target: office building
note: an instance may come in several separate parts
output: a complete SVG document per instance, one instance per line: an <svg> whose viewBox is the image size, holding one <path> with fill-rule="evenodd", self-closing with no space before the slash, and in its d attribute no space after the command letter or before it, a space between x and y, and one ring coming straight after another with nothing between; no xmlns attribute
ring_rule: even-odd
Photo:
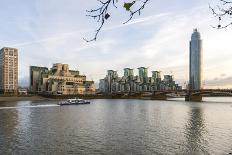
<svg viewBox="0 0 232 155"><path fill-rule="evenodd" d="M56 63L55 65L54 63L52 67L49 71L48 68L44 67L31 66L30 69L30 91L36 93L57 94L67 95L84 94L95 94L95 88L94 81L87 81L85 75L80 75L78 70L70 70L68 64L66 64Z"/></svg>

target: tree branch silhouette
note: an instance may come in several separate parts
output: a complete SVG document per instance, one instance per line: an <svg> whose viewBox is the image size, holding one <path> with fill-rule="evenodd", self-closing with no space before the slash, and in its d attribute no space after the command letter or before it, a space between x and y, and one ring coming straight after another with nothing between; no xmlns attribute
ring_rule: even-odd
<svg viewBox="0 0 232 155"><path fill-rule="evenodd" d="M226 23L227 24L222 24L222 21L226 18L231 18L232 16L232 1L224 0L220 0L221 4L221 6L217 5L217 9L214 8L209 5L209 7L211 10L213 15L217 18L218 22L218 25L216 26L212 26L213 28L220 29L226 28L232 25L232 22Z"/></svg>
<svg viewBox="0 0 232 155"><path fill-rule="evenodd" d="M101 30L107 19L110 18L110 14L108 10L111 5L115 8L117 8L117 6L118 0L108 0L104 1L100 0L96 0L100 3L101 6L99 8L88 10L86 10L87 14L86 16L90 17L97 21L97 23L100 23L99 26L95 32L94 38L90 39L82 38L87 42L89 42L96 41L99 33ZM122 24L124 24L128 23L133 18L135 14L139 14L140 15L142 10L143 10L145 6L149 0L135 0L131 2L124 2L124 3L123 7L127 10L125 11L129 11L130 13L129 19ZM134 10L135 11L131 10L131 9L134 4L140 2L141 4L138 9Z"/></svg>

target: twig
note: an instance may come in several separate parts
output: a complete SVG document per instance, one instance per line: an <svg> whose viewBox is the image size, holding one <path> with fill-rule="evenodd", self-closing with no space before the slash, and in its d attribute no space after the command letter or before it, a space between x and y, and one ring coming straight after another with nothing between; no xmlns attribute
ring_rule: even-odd
<svg viewBox="0 0 232 155"><path fill-rule="evenodd" d="M119 1L117 0L107 0L106 2L100 1L102 0L98 0L101 4L102 6L96 9L90 10L86 10L87 13L90 13L85 16L91 17L98 20L97 21L97 22L101 22L100 26L98 28L95 33L94 38L89 40L90 39L82 38L87 42L96 41L97 37L105 22L105 20L107 20L110 16L108 12L107 13L110 4L112 3L112 5L116 8L117 8L115 4Z"/></svg>
<svg viewBox="0 0 232 155"><path fill-rule="evenodd" d="M110 16L109 12L108 11L109 6L112 4L113 7L117 8L117 6L118 0L108 0L104 1L100 0L96 0L102 5L98 8L89 10L86 10L87 14L86 16L91 17L97 21L98 22L100 22L100 24L95 33L94 37L91 39L82 38L87 42L90 42L98 40L97 39L98 35L102 28L105 23L105 22ZM139 1L143 2L142 3L142 4L137 10L133 11L129 10L130 11L130 15L129 19L125 22L122 24L125 24L129 22L133 17L134 15L138 13L139 15L141 14L141 10L143 10L146 4L149 0L135 0L133 2L133 4Z"/></svg>
<svg viewBox="0 0 232 155"><path fill-rule="evenodd" d="M219 29L223 29L229 27L231 24L232 26L232 22L229 23L224 25L221 25L221 21L222 21L224 17L229 17L227 16L231 17L232 15L232 5L231 7L232 1L222 0L219 1L222 2L222 6L217 6L217 11L212 7L209 5L210 10L211 10L213 15L217 18L218 18L218 25L216 26L211 26L214 28Z"/></svg>

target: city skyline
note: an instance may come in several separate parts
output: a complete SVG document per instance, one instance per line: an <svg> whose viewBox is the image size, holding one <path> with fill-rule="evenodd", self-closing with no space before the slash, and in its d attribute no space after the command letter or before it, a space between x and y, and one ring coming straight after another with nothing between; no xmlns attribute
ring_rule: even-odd
<svg viewBox="0 0 232 155"><path fill-rule="evenodd" d="M188 64L189 42L193 27L198 27L203 37L204 62L203 69L205 87L224 88L231 88L232 74L230 67L232 64L231 59L232 55L231 53L232 47L229 42L232 32L232 28L218 31L209 25L215 24L212 14L208 8L208 3L216 3L216 1L205 1L201 0L185 2L182 0L178 0L174 2L158 2L150 1L140 16L134 19L129 23L123 26L122 22L127 19L124 15L118 15L124 10L113 10L112 19L109 20L99 35L97 42L86 43L82 38L92 36L97 25L90 19L85 16L85 10L94 7L96 3L81 2L82 6L78 5L80 1L71 1L68 3L62 0L58 2L33 1L23 0L25 1L15 2L12 6L10 1L3 1L3 12L0 16L5 22L1 26L0 31L2 35L0 39L0 45L19 49L19 85L29 85L29 76L28 69L30 65L43 66L51 66L51 64L57 62L70 64L70 68L82 70L87 76L96 81L104 77L105 71L111 69L120 71L125 67L136 68L140 66L150 67L149 70L161 70L166 74L173 74L177 82L181 85L188 80ZM11 12L8 10L15 10Z"/></svg>

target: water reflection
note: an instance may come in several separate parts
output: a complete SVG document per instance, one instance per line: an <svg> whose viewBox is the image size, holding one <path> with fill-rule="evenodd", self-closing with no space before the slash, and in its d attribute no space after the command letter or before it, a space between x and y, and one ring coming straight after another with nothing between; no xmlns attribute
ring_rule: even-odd
<svg viewBox="0 0 232 155"><path fill-rule="evenodd" d="M17 140L17 134L15 134L15 129L17 128L18 122L18 111L13 110L10 110L6 111L0 111L0 149L0 154L11 154L14 149L15 146L13 142ZM15 105L17 104L17 102L13 102L10 104ZM4 104L3 102L0 104Z"/></svg>
<svg viewBox="0 0 232 155"><path fill-rule="evenodd" d="M189 119L187 123L185 128L186 132L185 134L186 138L186 148L185 153L190 154L194 153L195 154L209 154L208 149L208 143L205 139L205 135L207 134L207 130L205 124L204 115L203 110L201 106L190 106L190 110L188 115L189 117ZM191 103L194 104L199 104L197 103Z"/></svg>

